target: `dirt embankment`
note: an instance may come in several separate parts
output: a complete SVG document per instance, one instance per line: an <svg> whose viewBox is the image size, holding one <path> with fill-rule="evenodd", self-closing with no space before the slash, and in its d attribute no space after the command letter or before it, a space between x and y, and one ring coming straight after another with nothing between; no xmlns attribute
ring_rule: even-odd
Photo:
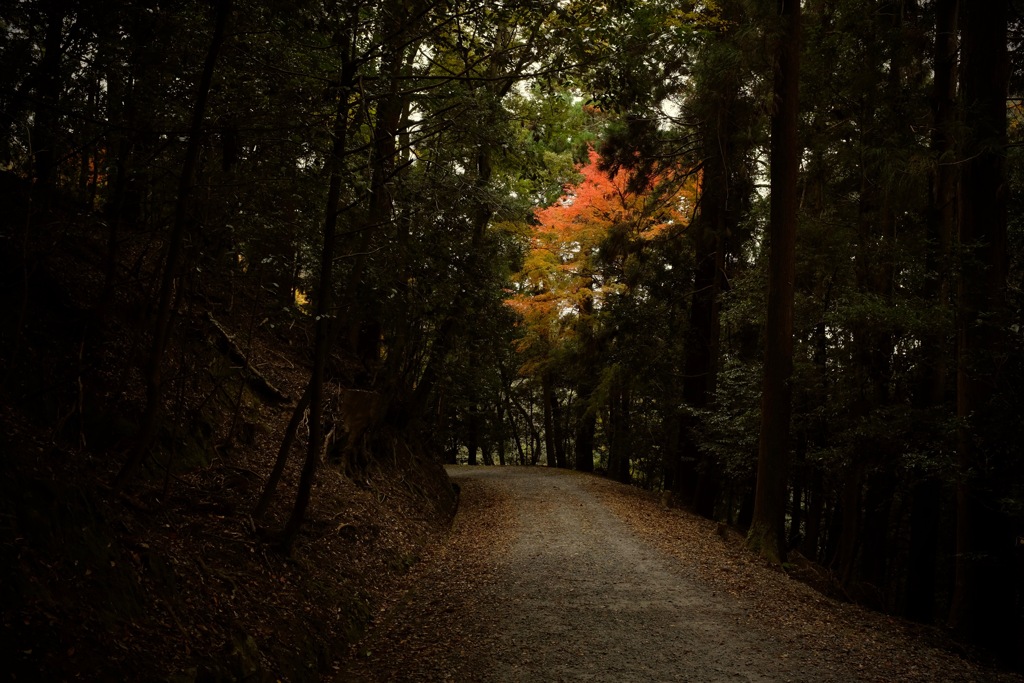
<svg viewBox="0 0 1024 683"><path fill-rule="evenodd" d="M97 473L75 466L81 476L67 480L56 463L68 466L82 456L18 440L17 449L30 448L39 460L54 463L52 474L0 466L0 509L6 524L0 536L0 662L0 681L85 680L205 682L319 680L356 637L396 578L416 564L424 546L444 530L444 516L391 465L376 466L357 484L330 469L322 472L310 518L291 557L285 557L253 525L248 513L260 489L262 464L236 460L178 475L166 495L161 488L136 490L120 498L94 485ZM269 532L281 526L298 475L289 472L282 486L281 503L266 522ZM0 448L13 445L9 433L0 435ZM428 485L448 486L442 474Z"/></svg>

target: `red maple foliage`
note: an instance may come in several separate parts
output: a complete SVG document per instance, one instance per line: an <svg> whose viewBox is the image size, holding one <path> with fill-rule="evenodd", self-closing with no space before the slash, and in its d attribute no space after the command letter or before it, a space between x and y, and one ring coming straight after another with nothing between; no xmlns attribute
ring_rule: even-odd
<svg viewBox="0 0 1024 683"><path fill-rule="evenodd" d="M669 172L653 176L640 191L633 190L631 182L636 180L626 168L613 173L602 170L600 154L591 147L588 163L577 168L583 179L576 185L568 187L555 204L535 210L536 223L529 252L522 271L517 276L517 293L507 302L521 314L531 337L548 339L552 327L558 320L600 308L601 301L610 294L623 292L628 287L615 275L614 260L620 255L670 231L687 226L694 205L698 180L695 176L676 176ZM589 305L581 305L589 298Z"/></svg>

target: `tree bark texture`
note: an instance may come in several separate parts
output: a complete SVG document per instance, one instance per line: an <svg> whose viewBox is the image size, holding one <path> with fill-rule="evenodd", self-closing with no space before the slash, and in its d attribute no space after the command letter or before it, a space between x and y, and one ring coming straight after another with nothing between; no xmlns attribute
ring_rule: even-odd
<svg viewBox="0 0 1024 683"><path fill-rule="evenodd" d="M333 135L332 153L329 162L329 184L325 212L320 263L320 275L316 295L313 365L308 384L310 429L306 459L303 466L292 512L281 534L281 547L285 553L290 553L305 518L323 444L324 385L327 362L334 336L332 330L336 322L333 300L334 279L333 275L337 236L338 207L342 186L342 165L346 147L351 90L355 74L354 64L348 58L350 46L346 35L341 46L343 61Z"/></svg>
<svg viewBox="0 0 1024 683"><path fill-rule="evenodd" d="M758 463L754 510L748 541L751 548L770 561L780 563L784 556L784 530L792 391L791 386L793 343L793 316L796 228L798 201L799 148L797 135L800 43L800 3L796 0L779 0L778 8L781 24L775 50L776 65L774 78L775 110L772 114L770 156L771 178L770 182L771 196L769 231L769 283Z"/></svg>
<svg viewBox="0 0 1024 683"><path fill-rule="evenodd" d="M933 48L932 123L931 148L933 167L929 179L928 234L927 269L930 279L923 294L941 309L948 310L950 306L950 255L956 219L956 189L957 167L952 163L955 149L957 52L958 48L957 32L959 0L939 0L936 4L936 28ZM919 472L920 480L913 485L910 519L910 549L908 557L908 575L914 578L906 583L904 613L909 618L928 623L936 616L936 563L939 539L938 521L941 502L940 482L936 472ZM925 410L947 404L947 390L952 349L944 334L929 334L922 339L923 371L915 395L915 407Z"/></svg>
<svg viewBox="0 0 1024 683"><path fill-rule="evenodd" d="M1000 444L999 429L1001 368L1007 347L1007 187L1005 160L1007 137L1006 101L1009 71L1007 48L1008 0L993 0L985 3L966 3L963 8L961 94L966 126L961 179L959 226L960 263L957 302L957 415L959 419L957 454L957 482L956 575L949 624L959 635L1010 655L1019 625L1014 611L1013 532L1006 513L998 506L1006 484L999 477L1008 444Z"/></svg>

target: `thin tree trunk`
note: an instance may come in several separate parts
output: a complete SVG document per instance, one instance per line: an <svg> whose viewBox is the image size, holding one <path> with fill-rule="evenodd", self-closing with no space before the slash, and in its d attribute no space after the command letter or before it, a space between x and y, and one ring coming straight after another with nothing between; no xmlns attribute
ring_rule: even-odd
<svg viewBox="0 0 1024 683"><path fill-rule="evenodd" d="M526 465L528 461L522 443L519 424L512 409L515 406L514 401L510 395L506 395L506 400L508 404L508 409L507 411L518 458L519 465ZM524 420L528 418L524 412Z"/></svg>
<svg viewBox="0 0 1024 683"><path fill-rule="evenodd" d="M824 493L822 485L822 476L820 470L815 468L811 471L809 488L807 495L809 499L806 526L806 533L801 548L802 554L809 559L816 562L820 560L819 542L824 510Z"/></svg>
<svg viewBox="0 0 1024 683"><path fill-rule="evenodd" d="M370 159L370 186L367 210L352 266L344 287L345 299L340 307L343 312L348 348L366 365L366 378L372 374L371 366L379 361L380 325L378 306L379 292L370 291L371 280L365 277L375 236L393 220L393 199L390 184L394 177L398 151L397 138L404 107L403 98L408 96L399 93L402 72L405 67L402 24L403 18L394 1L384 13L389 19L383 31L392 38L384 50L382 76L387 78L387 89L376 101L374 128Z"/></svg>
<svg viewBox="0 0 1024 683"><path fill-rule="evenodd" d="M36 94L37 104L34 111L30 139L33 161L34 197L45 206L57 179L58 155L56 147L58 138L57 129L59 102L63 87L61 71L63 31L67 10L66 4L60 0L53 0L44 3L47 24L44 35L42 56L39 64Z"/></svg>
<svg viewBox="0 0 1024 683"><path fill-rule="evenodd" d="M333 303L333 274L337 235L338 206L342 187L342 164L345 152L350 102L350 93L355 73L354 63L349 59L349 35L344 34L340 51L344 60L341 75L336 116L334 124L332 153L329 160L330 178L326 205L320 265L321 270L316 296L313 366L307 389L309 397L309 419L310 431L305 462L301 474L293 510L281 534L281 548L286 554L290 553L298 533L304 521L323 444L323 399L325 370L333 338L332 328L335 323Z"/></svg>
<svg viewBox="0 0 1024 683"><path fill-rule="evenodd" d="M505 433L505 417L506 413L505 404L499 392L499 397L497 405L497 425L496 434L497 440L496 445L499 464L505 467L506 461L507 439ZM511 413L508 417L511 418Z"/></svg>
<svg viewBox="0 0 1024 683"><path fill-rule="evenodd" d="M858 548L860 544L861 528L861 507L864 465L862 461L854 464L852 470L844 476L845 484L841 493L841 529L838 540L838 548L834 566L842 585L849 586L853 577Z"/></svg>
<svg viewBox="0 0 1024 683"><path fill-rule="evenodd" d="M908 618L930 624L935 619L936 605L936 572L939 537L940 487L939 480L933 476L927 476L911 487L910 535L904 615Z"/></svg>
<svg viewBox="0 0 1024 683"><path fill-rule="evenodd" d="M545 371L542 375L542 393L544 428L544 442L547 465L549 467L557 467L557 462L555 448L556 441L554 423L554 393L550 371Z"/></svg>
<svg viewBox="0 0 1024 683"><path fill-rule="evenodd" d="M475 466L478 464L477 455L479 444L479 418L475 406L467 415L468 428L467 429L467 442L466 444L468 456L468 465Z"/></svg>
<svg viewBox="0 0 1024 683"><path fill-rule="evenodd" d="M219 0L216 5L213 33L198 85L193 106L185 154L179 180L173 224L169 237L157 304L157 317L151 346L146 365L146 402L139 434L127 459L113 482L113 489L118 490L128 481L149 452L159 424L163 391L162 366L175 312L173 303L181 298L175 296L179 287L180 263L187 230L201 143L203 124L217 60L224 41L226 24L231 8L231 0Z"/></svg>
<svg viewBox="0 0 1024 683"><path fill-rule="evenodd" d="M280 481L300 424L305 413L309 406L311 396L308 384L293 410L290 420L283 435L276 460L259 499L252 512L253 519L258 522L263 519L276 492L276 488Z"/></svg>
<svg viewBox="0 0 1024 683"><path fill-rule="evenodd" d="M551 396L551 413L556 466L563 469L568 467L566 448L566 435L567 427L564 422L564 417L562 407L558 400L557 394L552 391Z"/></svg>
<svg viewBox="0 0 1024 683"><path fill-rule="evenodd" d="M628 379L617 375L614 380L609 403L609 408L611 439L609 459L609 475L618 481L628 484L631 480L630 456L629 449L631 429L630 398Z"/></svg>

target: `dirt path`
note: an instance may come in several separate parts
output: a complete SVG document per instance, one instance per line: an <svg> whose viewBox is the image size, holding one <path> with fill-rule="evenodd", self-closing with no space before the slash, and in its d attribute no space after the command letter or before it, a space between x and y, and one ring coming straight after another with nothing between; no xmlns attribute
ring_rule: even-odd
<svg viewBox="0 0 1024 683"><path fill-rule="evenodd" d="M450 538L410 574L408 591L391 602L338 681L769 681L1020 680L980 670L958 658L916 641L895 621L830 601L782 574L765 567L715 536L713 525L674 511L662 511L644 494L598 478L543 468L454 468L449 472L462 489L462 504Z"/></svg>

